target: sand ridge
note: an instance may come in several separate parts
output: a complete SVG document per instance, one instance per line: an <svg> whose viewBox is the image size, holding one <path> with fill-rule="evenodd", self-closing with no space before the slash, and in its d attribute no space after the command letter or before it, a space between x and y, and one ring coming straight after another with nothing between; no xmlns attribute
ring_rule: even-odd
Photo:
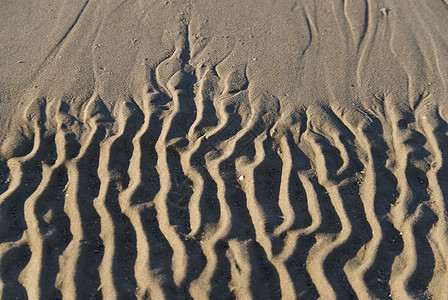
<svg viewBox="0 0 448 300"><path fill-rule="evenodd" d="M0 166L0 294L2 298L58 299L63 298L98 299L134 298L145 299L191 298L195 299L234 298L243 299L426 298L443 299L448 292L444 282L448 272L445 156L448 130L446 41L442 34L447 25L447 4L443 1L416 2L347 0L343 1L286 1L280 5L271 1L236 3L162 1L151 4L144 1L74 2L64 8L56 5L58 26L47 44L34 52L35 62L9 63L18 53L3 46L5 72L0 83L3 133ZM39 10L31 4L2 3L7 13L25 7L26 29L40 23L34 19L41 15L51 19L52 13ZM3 15L10 28L3 30L1 39L29 45L13 39L11 26L24 17ZM29 31L24 29L18 36L29 37Z"/></svg>

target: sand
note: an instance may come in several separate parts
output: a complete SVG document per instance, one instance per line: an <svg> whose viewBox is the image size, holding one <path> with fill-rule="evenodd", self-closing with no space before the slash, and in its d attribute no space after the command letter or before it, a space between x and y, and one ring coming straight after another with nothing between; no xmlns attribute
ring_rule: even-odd
<svg viewBox="0 0 448 300"><path fill-rule="evenodd" d="M50 1L0 0L0 298L5 299L337 299L446 299L448 294L448 166L448 3L444 0L375 0L143 1Z"/></svg>

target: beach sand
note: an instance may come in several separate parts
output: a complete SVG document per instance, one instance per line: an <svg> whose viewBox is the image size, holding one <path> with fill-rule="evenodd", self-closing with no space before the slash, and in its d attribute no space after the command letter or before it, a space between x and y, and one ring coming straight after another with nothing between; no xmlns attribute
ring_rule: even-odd
<svg viewBox="0 0 448 300"><path fill-rule="evenodd" d="M356 299L447 299L448 292L448 39L448 3L444 0L339 0L179 1L50 1L0 0L0 299Z"/></svg>

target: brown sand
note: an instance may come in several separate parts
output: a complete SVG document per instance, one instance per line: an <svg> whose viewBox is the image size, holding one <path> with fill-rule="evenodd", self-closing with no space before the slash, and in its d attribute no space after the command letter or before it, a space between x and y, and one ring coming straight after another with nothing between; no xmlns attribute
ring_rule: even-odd
<svg viewBox="0 0 448 300"><path fill-rule="evenodd" d="M288 299L419 298L448 299L448 166L448 3L444 0L375 0L143 1L47 1L0 0L0 295L1 299L191 299Z"/></svg>

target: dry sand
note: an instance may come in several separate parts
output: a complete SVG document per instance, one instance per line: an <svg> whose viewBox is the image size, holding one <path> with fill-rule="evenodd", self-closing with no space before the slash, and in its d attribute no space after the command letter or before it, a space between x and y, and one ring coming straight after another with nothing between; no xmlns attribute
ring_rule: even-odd
<svg viewBox="0 0 448 300"><path fill-rule="evenodd" d="M0 2L0 290L1 299L191 299L315 299L371 299L448 299L448 254L448 3L444 0L288 0L96 1L4 0Z"/></svg>

